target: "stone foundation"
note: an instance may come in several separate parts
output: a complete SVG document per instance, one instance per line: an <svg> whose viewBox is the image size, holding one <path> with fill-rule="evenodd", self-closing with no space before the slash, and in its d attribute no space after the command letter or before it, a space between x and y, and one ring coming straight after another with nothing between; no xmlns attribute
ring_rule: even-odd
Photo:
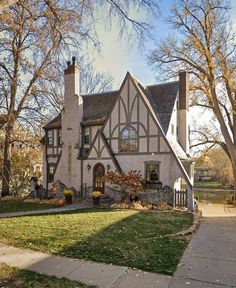
<svg viewBox="0 0 236 288"><path fill-rule="evenodd" d="M78 191L72 187L70 188L69 188L59 180L57 180L54 184L54 188L55 186L57 190L56 194L55 192L54 194L52 190L49 190L49 197L52 196L56 197L55 198L64 200L65 199L64 194L64 190L68 189L73 191L74 195L73 196L73 201L74 199L74 198L78 198L80 194L79 195L79 191Z"/></svg>
<svg viewBox="0 0 236 288"><path fill-rule="evenodd" d="M162 203L165 203L169 205L169 206L173 206L173 200L174 196L173 191L172 189L168 187L164 187L164 188L158 191L156 190L147 190L143 192L141 192L137 194L139 202L140 201L149 204L153 204L158 205ZM122 200L123 196L129 197L128 196L128 192L127 195L124 195L124 192L114 189L110 187L105 187L105 194L109 196L113 201L117 203L122 202Z"/></svg>

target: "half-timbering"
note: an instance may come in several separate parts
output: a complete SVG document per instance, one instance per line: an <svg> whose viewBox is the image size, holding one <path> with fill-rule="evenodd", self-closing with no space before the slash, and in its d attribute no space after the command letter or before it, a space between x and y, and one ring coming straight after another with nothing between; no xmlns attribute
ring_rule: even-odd
<svg viewBox="0 0 236 288"><path fill-rule="evenodd" d="M191 209L192 199L193 163L189 155L189 131L188 116L189 112L188 101L188 80L187 73L183 71L179 73L179 81L149 86L144 85L128 72L125 77L119 90L97 94L87 95L79 95L79 68L73 60L64 71L65 77L65 105L63 111L54 119L45 126L44 157L44 187L49 189L52 182L59 180L68 187L73 187L79 191L85 184L89 190L95 190L106 191L106 183L101 182L102 177L107 170L122 172L127 172L132 169L140 170L148 186L153 178L174 189L180 189L183 182L188 192L188 205Z"/></svg>

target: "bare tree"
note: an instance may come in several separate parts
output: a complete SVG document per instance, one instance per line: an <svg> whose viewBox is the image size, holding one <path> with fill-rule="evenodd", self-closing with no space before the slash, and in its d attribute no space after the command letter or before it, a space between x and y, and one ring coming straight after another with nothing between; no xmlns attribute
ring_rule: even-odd
<svg viewBox="0 0 236 288"><path fill-rule="evenodd" d="M64 79L62 73L58 72L58 74L54 75L52 81L40 81L40 85L38 85L37 90L34 91L37 98L42 100L45 104L43 106L41 102L40 108L47 106L47 109L40 113L38 121L39 123L47 121L53 117L61 111L64 105ZM79 58L78 62L80 66L80 94L83 95L103 92L108 91L112 89L113 80L112 76L108 73L104 73L96 72L95 68L92 63L82 58ZM61 67L61 71L63 71L64 67Z"/></svg>
<svg viewBox="0 0 236 288"><path fill-rule="evenodd" d="M158 7L158 1L154 0L136 0L132 1L100 0L95 1L79 0L60 1L52 0L20 0L8 8L0 12L0 73L1 77L0 86L0 127L5 129L2 196L9 195L9 182L11 170L11 161L9 145L14 126L17 121L22 125L31 125L34 130L32 123L42 120L48 108L48 100L43 93L39 93L42 87L50 87L44 84L55 83L59 77L60 65L67 58L72 50L77 50L81 48L81 43L88 41L97 47L99 43L96 32L95 10L99 7L104 6L107 16L104 23L112 25L112 19L117 18L120 32L135 31L137 36L142 35L148 31L148 25L130 17L129 11L136 7L144 9L147 11L155 12ZM8 4L13 3L8 0Z"/></svg>
<svg viewBox="0 0 236 288"><path fill-rule="evenodd" d="M81 94L85 95L88 94L98 93L111 90L112 88L112 84L113 80L112 76L108 73L104 73L96 72L94 67L91 62L86 65L83 65L81 71Z"/></svg>
<svg viewBox="0 0 236 288"><path fill-rule="evenodd" d="M0 3L0 11L1 11L15 3L17 0L1 0Z"/></svg>
<svg viewBox="0 0 236 288"><path fill-rule="evenodd" d="M194 103L211 111L218 122L222 137L218 144L222 147L231 160L234 174L235 197L236 195L236 100L235 96L236 88L235 76L236 66L235 42L230 23L230 8L229 1L219 0L180 0L172 8L172 16L167 20L178 32L176 37L167 37L159 42L156 49L152 51L149 60L157 69L162 67L168 71L173 71L177 69L186 69L191 73L193 82L192 89L194 93Z"/></svg>

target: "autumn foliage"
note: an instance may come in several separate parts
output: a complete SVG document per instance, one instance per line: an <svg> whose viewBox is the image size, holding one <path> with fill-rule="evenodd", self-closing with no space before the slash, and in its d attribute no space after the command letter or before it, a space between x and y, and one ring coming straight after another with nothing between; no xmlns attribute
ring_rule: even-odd
<svg viewBox="0 0 236 288"><path fill-rule="evenodd" d="M138 193L139 192L143 191L144 188L142 176L140 172L136 170L132 170L127 173L119 173L110 171L106 173L105 178L106 182L110 183L111 184L124 195L123 200L127 200L130 196Z"/></svg>

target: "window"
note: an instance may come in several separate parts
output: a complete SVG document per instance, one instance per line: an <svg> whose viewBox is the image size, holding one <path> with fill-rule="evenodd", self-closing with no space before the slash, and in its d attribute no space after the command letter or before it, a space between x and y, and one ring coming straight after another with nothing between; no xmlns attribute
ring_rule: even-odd
<svg viewBox="0 0 236 288"><path fill-rule="evenodd" d="M47 135L47 142L48 146L52 146L53 144L53 131L52 130L48 130Z"/></svg>
<svg viewBox="0 0 236 288"><path fill-rule="evenodd" d="M48 169L48 180L49 182L53 182L54 180L55 169L55 165L53 164L49 164Z"/></svg>
<svg viewBox="0 0 236 288"><path fill-rule="evenodd" d="M138 136L136 130L132 127L126 127L121 131L120 136L120 152L137 152L138 150Z"/></svg>
<svg viewBox="0 0 236 288"><path fill-rule="evenodd" d="M58 146L61 146L62 144L62 130L60 129L58 129Z"/></svg>
<svg viewBox="0 0 236 288"><path fill-rule="evenodd" d="M84 144L90 144L90 128L88 127L87 126L84 130Z"/></svg>
<svg viewBox="0 0 236 288"><path fill-rule="evenodd" d="M150 164L146 164L146 182L149 183L157 183L159 180L159 164L151 163Z"/></svg>

